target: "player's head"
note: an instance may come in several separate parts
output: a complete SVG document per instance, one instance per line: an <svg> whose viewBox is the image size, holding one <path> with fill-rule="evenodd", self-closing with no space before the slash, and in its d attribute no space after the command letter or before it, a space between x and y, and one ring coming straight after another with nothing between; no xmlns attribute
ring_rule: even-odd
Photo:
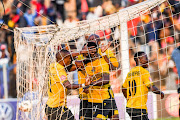
<svg viewBox="0 0 180 120"><path fill-rule="evenodd" d="M87 57L87 58L91 57L91 59L94 55L95 54L96 54L98 50L97 45L95 42L87 42L89 43L85 43L84 46L87 46L88 50L88 51L92 51L89 53L83 55Z"/></svg>
<svg viewBox="0 0 180 120"><path fill-rule="evenodd" d="M96 34L92 34L88 37L87 41L89 42L93 42L97 44L98 46L100 43L100 37Z"/></svg>
<svg viewBox="0 0 180 120"><path fill-rule="evenodd" d="M64 66L67 66L71 64L71 56L69 51L65 49L62 49L56 53L56 61L60 64Z"/></svg>
<svg viewBox="0 0 180 120"><path fill-rule="evenodd" d="M137 66L140 65L144 68L148 68L148 58L145 52L141 51L140 51L136 53L135 52L134 59L135 61Z"/></svg>

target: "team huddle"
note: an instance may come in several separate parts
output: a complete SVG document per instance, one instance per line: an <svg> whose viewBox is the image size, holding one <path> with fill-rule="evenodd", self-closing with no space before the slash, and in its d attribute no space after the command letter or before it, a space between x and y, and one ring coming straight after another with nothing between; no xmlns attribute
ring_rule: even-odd
<svg viewBox="0 0 180 120"><path fill-rule="evenodd" d="M48 99L46 105L45 112L48 120L74 120L75 118L71 111L67 107L66 101L67 95L67 89L78 89L79 91L80 106L79 115L79 119L84 120L97 120L106 119L119 120L119 114L111 87L110 82L110 71L116 69L120 66L117 59L113 53L109 48L111 42L106 46L100 48L100 39L98 35L92 33L88 38L81 51L72 53L65 49L59 50L56 54L56 62L50 64L49 73L49 79L48 83L49 87L48 92ZM128 74L126 79L122 87L122 91L124 95L127 100L127 112L132 120L148 120L146 103L147 99L148 90L153 90L151 91L162 96L160 97L163 98L164 96L163 92L160 91L154 86L149 73L145 68L149 67L148 66L148 60L146 54L143 52L137 52L134 57L137 66L133 68ZM78 71L78 84L71 84L68 80L67 73L76 70Z"/></svg>

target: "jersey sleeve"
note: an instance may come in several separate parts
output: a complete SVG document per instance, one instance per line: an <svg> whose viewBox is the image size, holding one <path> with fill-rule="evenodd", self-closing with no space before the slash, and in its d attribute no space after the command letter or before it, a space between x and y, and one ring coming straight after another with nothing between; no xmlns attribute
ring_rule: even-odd
<svg viewBox="0 0 180 120"><path fill-rule="evenodd" d="M143 73L143 84L144 84L146 85L144 86L151 87L149 86L153 84L150 74L147 70L144 70Z"/></svg>
<svg viewBox="0 0 180 120"><path fill-rule="evenodd" d="M118 67L119 65L119 64L113 52L111 51L113 50L108 49L105 51L107 56L110 60L110 61L114 67Z"/></svg>
<svg viewBox="0 0 180 120"><path fill-rule="evenodd" d="M57 82L65 83L63 82L67 81L67 74L63 66L60 66L60 65L56 63L57 64L52 64L50 67L50 76L52 77L50 77L52 81Z"/></svg>

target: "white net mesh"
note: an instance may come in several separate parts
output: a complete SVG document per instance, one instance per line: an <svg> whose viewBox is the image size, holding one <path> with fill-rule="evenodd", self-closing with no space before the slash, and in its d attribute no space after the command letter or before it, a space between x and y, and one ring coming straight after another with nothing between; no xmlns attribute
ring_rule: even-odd
<svg viewBox="0 0 180 120"><path fill-rule="evenodd" d="M72 28L60 27L53 25L32 27L28 28L15 28L15 45L17 56L17 96L18 100L17 107L17 119L68 119L99 118L103 119L118 115L119 115L119 119L129 119L129 117L126 113L126 103L122 93L122 86L131 68L135 67L134 57L134 53L140 51L145 51L149 59L148 63L149 67L148 70L155 85L162 91L166 89L171 91L165 92L165 99L160 99L160 95L156 95L152 93L148 94L147 111L144 112L142 98L147 91L138 87L133 87L134 83L126 90L133 89L129 92L136 94L135 89L139 90L141 94L138 96L132 96L129 98L136 97L141 97L135 100L141 105L136 108L140 110L140 115L134 115L133 109L130 109L130 116L140 116L140 119L144 117L148 114L149 119L159 119L178 117L178 110L179 106L178 95L176 92L177 86L175 80L178 80L177 75L173 71L175 65L171 59L170 59L172 52L179 42L179 23L178 21L179 13L174 13L171 5L166 0L148 0L143 2L121 10L114 14L99 18L99 19L78 22L77 26ZM94 82L103 79L105 82L108 77L110 84L106 83L102 85L90 85L88 96L82 96L82 85L87 77L91 77L93 83ZM98 51L95 52L95 56L91 55L89 50L84 50L84 44L91 40L89 36L92 34L96 34L100 38L93 36L92 42L95 39ZM63 49L69 50L70 54L71 58L67 59L63 54L69 54L67 51L60 51ZM77 61L79 62L83 60L83 65L77 65ZM57 54L58 50L60 55L57 62ZM75 72L69 72L70 66ZM81 54L83 49L86 54ZM88 110L84 107L88 104ZM83 101L89 100L87 104ZM146 84L141 84L138 86L143 86ZM69 91L65 91L67 87ZM69 65L68 61L72 62ZM71 88L77 88L72 90Z"/></svg>

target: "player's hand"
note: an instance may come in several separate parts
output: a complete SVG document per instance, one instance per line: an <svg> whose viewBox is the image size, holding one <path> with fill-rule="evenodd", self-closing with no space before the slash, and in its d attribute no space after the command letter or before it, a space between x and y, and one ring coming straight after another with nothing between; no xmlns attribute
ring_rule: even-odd
<svg viewBox="0 0 180 120"><path fill-rule="evenodd" d="M89 77L86 77L85 85L87 86L90 85L91 81L92 81L92 77L91 76L87 76Z"/></svg>
<svg viewBox="0 0 180 120"><path fill-rule="evenodd" d="M102 44L101 48L101 52L104 53L110 46L112 42L113 41L109 41L107 45Z"/></svg>
<svg viewBox="0 0 180 120"><path fill-rule="evenodd" d="M96 50L94 46L88 47L87 48L87 43L80 52L80 54L84 54L88 53L91 54L95 52L96 52Z"/></svg>
<svg viewBox="0 0 180 120"><path fill-rule="evenodd" d="M75 64L77 68L81 68L84 67L83 62L84 61L75 61Z"/></svg>
<svg viewBox="0 0 180 120"><path fill-rule="evenodd" d="M83 93L84 91L87 95L89 92L88 88L84 88L86 89L83 89Z"/></svg>
<svg viewBox="0 0 180 120"><path fill-rule="evenodd" d="M161 99L165 98L164 97L164 93L162 92L159 94L161 95Z"/></svg>

